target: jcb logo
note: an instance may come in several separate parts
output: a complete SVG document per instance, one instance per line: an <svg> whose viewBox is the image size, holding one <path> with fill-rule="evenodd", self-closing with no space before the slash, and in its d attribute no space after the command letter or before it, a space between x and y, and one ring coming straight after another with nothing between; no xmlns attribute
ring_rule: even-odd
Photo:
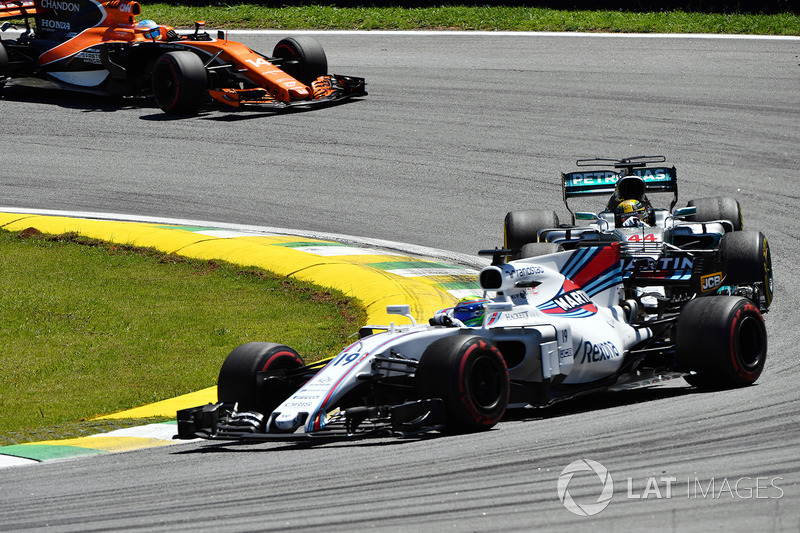
<svg viewBox="0 0 800 533"><path fill-rule="evenodd" d="M714 273L701 277L701 288L702 292L706 292L714 289L718 287L722 284L722 277L721 272Z"/></svg>

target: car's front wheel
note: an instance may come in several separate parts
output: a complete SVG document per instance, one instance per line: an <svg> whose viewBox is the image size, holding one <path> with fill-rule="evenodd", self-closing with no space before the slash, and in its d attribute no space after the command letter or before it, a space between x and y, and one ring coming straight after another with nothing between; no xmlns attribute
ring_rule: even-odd
<svg viewBox="0 0 800 533"><path fill-rule="evenodd" d="M524 245L530 243L534 243L539 241L539 231L550 228L554 228L559 226L559 220L557 214L553 211L533 209L529 210L523 210L508 212L504 221L504 247L514 252L513 259L519 258L519 252Z"/></svg>
<svg viewBox="0 0 800 533"><path fill-rule="evenodd" d="M327 59L323 48L317 40L307 35L299 35L285 38L278 42L273 51L273 56L282 59L280 69L304 84L309 85L320 76L327 75Z"/></svg>
<svg viewBox="0 0 800 533"><path fill-rule="evenodd" d="M157 105L163 112L170 114L191 114L196 113L206 97L208 88L208 76L202 59L194 53L187 51L174 51L163 54L156 60L152 74L152 91Z"/></svg>
<svg viewBox="0 0 800 533"><path fill-rule="evenodd" d="M759 290L757 305L761 305L764 309L768 309L773 299L773 276L770 247L766 238L762 232L750 230L724 234L720 242L720 259L726 266L726 275L724 283L728 285L756 285Z"/></svg>
<svg viewBox="0 0 800 533"><path fill-rule="evenodd" d="M415 385L420 399L442 398L445 408L447 429L451 431L476 431L490 428L500 421L505 412L508 403L510 388L508 370L501 353L490 341L478 336L458 335L437 340L428 346L421 358L415 374Z"/></svg>
<svg viewBox="0 0 800 533"><path fill-rule="evenodd" d="M719 220L727 220L733 225L733 231L740 231L743 227L743 219L740 204L736 199L729 197L707 197L690 200L687 205L696 208L696 213L686 218L687 220L695 222L709 222Z"/></svg>
<svg viewBox="0 0 800 533"><path fill-rule="evenodd" d="M238 411L255 411L268 415L295 391L297 385L284 378L287 373L304 365L302 358L290 347L280 344L261 342L252 342L237 347L227 356L220 370L218 381L218 401L224 403L238 403Z"/></svg>
<svg viewBox="0 0 800 533"><path fill-rule="evenodd" d="M555 243L537 242L535 243L528 243L522 246L518 255L519 259L529 258L552 254L564 251L563 245Z"/></svg>

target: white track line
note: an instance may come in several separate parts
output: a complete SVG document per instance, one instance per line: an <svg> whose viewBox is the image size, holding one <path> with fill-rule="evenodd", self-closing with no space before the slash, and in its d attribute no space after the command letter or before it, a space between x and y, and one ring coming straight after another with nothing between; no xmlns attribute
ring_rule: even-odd
<svg viewBox="0 0 800 533"><path fill-rule="evenodd" d="M485 31L477 30L473 31L451 30L276 30L270 29L248 30L235 30L225 30L231 35L263 34L267 35L304 34L320 34L394 36L461 36L465 37L476 36L537 37L566 37L589 38L664 39L696 39L729 40L739 39L754 40L781 40L796 41L800 40L800 36L734 34L704 34L682 33L667 34L661 33L601 33L579 32L543 32L521 31Z"/></svg>

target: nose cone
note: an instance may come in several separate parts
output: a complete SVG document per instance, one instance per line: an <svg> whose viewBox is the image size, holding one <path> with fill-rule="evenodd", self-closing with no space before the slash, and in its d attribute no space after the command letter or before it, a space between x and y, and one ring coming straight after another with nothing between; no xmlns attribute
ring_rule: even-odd
<svg viewBox="0 0 800 533"><path fill-rule="evenodd" d="M277 416L274 421L274 424L280 431L290 433L298 429L303 423L307 416L307 413L282 413Z"/></svg>
<svg viewBox="0 0 800 533"><path fill-rule="evenodd" d="M298 87L290 89L290 94L293 99L307 99L310 95L309 91L304 87Z"/></svg>

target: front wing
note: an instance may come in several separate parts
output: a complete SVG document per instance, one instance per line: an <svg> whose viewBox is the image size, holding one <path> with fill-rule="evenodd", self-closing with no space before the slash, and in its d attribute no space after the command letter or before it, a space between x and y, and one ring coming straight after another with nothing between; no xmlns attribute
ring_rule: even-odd
<svg viewBox="0 0 800 533"><path fill-rule="evenodd" d="M319 76L312 84L313 97L311 99L297 100L286 102L274 98L266 89L260 88L239 89L227 88L212 89L208 92L212 98L219 103L238 108L250 108L277 111L333 105L352 98L367 95L364 78L338 75Z"/></svg>
<svg viewBox="0 0 800 533"><path fill-rule="evenodd" d="M439 398L407 402L399 405L386 405L370 407L354 407L343 410L331 416L324 430L292 433L265 432L265 416L257 412L238 412L235 405L218 403L177 411L178 433L177 438L183 439L204 438L214 440L242 440L259 441L282 440L299 441L353 439L384 436L410 437L433 431L440 431L444 428L445 416L443 400Z"/></svg>

